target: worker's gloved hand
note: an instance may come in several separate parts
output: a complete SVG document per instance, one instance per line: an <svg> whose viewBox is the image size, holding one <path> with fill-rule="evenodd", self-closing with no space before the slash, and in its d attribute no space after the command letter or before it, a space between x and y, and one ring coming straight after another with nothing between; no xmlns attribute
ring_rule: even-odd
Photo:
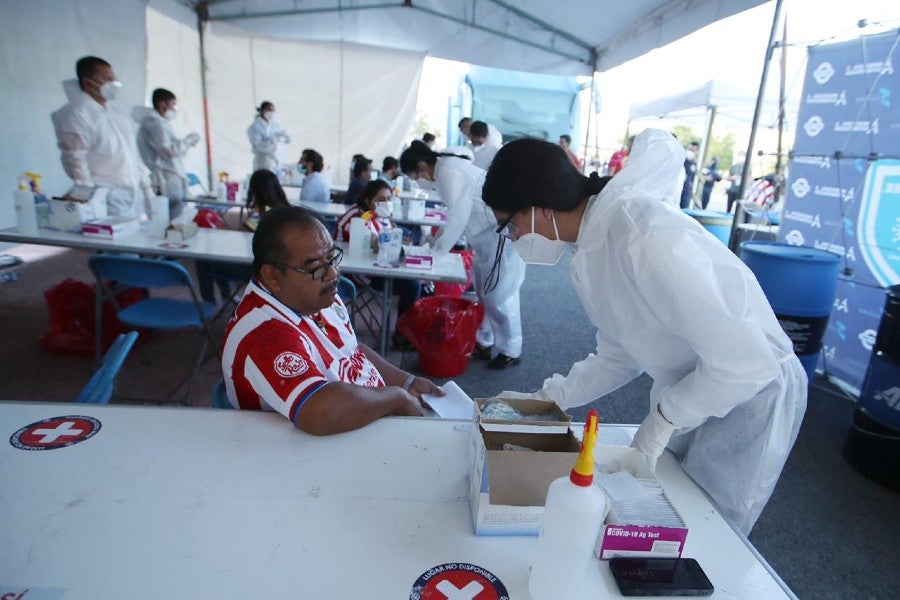
<svg viewBox="0 0 900 600"><path fill-rule="evenodd" d="M192 132L187 135L184 139L184 143L190 147L192 147L199 143L200 139L200 135L196 132Z"/></svg>
<svg viewBox="0 0 900 600"><path fill-rule="evenodd" d="M632 446L640 452L641 458L653 473L655 468L658 457L662 454L676 428L663 416L656 406L644 420L638 429L633 439Z"/></svg>
<svg viewBox="0 0 900 600"><path fill-rule="evenodd" d="M290 137L286 134L280 134L278 138L282 143L289 144L290 142Z"/></svg>

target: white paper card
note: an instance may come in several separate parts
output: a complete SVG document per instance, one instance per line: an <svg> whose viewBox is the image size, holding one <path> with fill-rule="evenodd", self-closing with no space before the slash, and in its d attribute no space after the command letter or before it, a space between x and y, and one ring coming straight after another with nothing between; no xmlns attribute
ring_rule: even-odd
<svg viewBox="0 0 900 600"><path fill-rule="evenodd" d="M450 381L440 388L445 392L446 396L439 396L427 394L423 394L422 398L441 418L450 419L471 419L473 412L473 401L455 382Z"/></svg>
<svg viewBox="0 0 900 600"><path fill-rule="evenodd" d="M640 483L632 474L626 471L620 471L615 473L605 474L596 474L596 481L604 490L611 501L616 502L627 500L645 499L653 496Z"/></svg>

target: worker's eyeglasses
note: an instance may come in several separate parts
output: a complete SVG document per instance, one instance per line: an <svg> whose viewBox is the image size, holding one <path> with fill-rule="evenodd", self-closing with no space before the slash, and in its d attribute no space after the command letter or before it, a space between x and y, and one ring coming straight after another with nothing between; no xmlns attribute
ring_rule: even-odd
<svg viewBox="0 0 900 600"><path fill-rule="evenodd" d="M499 236L495 253L494 261L490 272L484 283L483 290L485 294L492 292L498 285L500 276L499 269L505 244L507 238L513 240L517 238L519 234L518 230L511 222L516 213L511 211L498 225L495 231Z"/></svg>
<svg viewBox="0 0 900 600"><path fill-rule="evenodd" d="M503 239L517 240L521 235L521 231L511 222L516 213L514 212L506 216L499 224L495 232Z"/></svg>
<svg viewBox="0 0 900 600"><path fill-rule="evenodd" d="M313 280L321 280L327 273L330 268L337 270L343 256L343 251L335 246L333 255L323 263L311 269L278 263L279 266L301 273L307 274L311 276Z"/></svg>

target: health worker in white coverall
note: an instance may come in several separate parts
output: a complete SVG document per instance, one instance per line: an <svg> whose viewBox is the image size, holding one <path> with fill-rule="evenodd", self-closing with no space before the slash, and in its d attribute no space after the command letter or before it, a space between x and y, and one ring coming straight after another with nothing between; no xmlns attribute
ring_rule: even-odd
<svg viewBox="0 0 900 600"><path fill-rule="evenodd" d="M597 351L573 366L567 375L549 376L535 396L555 401L564 408L588 404L645 372L653 379L649 413L634 436L633 445L651 468L667 445L680 460L684 470L706 490L721 510L745 534L751 530L772 492L797 435L806 406L807 376L753 274L728 248L669 202L685 153L671 133L649 129L636 138L628 165L612 179L582 176L557 144L529 139L510 142L498 152L487 175L482 198L494 211L504 233L525 261L552 265L569 247L575 251L571 262L572 284L590 320L597 328Z"/></svg>
<svg viewBox="0 0 900 600"><path fill-rule="evenodd" d="M275 106L272 102L263 101L258 108L258 113L253 122L247 129L247 133L254 157L252 172L263 169L277 173L281 161L279 143L290 144L290 136L274 121L275 113Z"/></svg>
<svg viewBox="0 0 900 600"><path fill-rule="evenodd" d="M69 102L51 115L65 173L77 184L90 187L107 188L106 202L108 215L135 219L142 214L153 196L149 178L138 156L133 120L116 106L121 87L110 64L102 58L86 55L76 62L77 80L64 80L63 85Z"/></svg>
<svg viewBox="0 0 900 600"><path fill-rule="evenodd" d="M169 199L169 216L172 220L182 214L188 183L182 159L201 139L198 133L190 133L182 139L175 134L172 122L177 116L177 98L170 90L158 88L152 92L152 110L141 106L133 115L140 124L137 137L138 149L142 160L151 173L151 180L160 195L165 196Z"/></svg>
<svg viewBox="0 0 900 600"><path fill-rule="evenodd" d="M485 316L476 336L481 359L490 357L488 368L502 369L519 363L522 351L522 336L519 292L525 276L525 264L514 251L505 253L498 267L501 277L499 285L490 289L487 279L493 265L499 241L496 232L497 222L493 213L480 198L485 172L472 164L470 150L462 147L451 147L437 154L421 141L416 140L400 156L400 166L404 174L413 179L433 182L442 200L447 207L446 224L441 227L434 243L434 252L449 252L463 234L473 253L472 267L475 290L485 309Z"/></svg>

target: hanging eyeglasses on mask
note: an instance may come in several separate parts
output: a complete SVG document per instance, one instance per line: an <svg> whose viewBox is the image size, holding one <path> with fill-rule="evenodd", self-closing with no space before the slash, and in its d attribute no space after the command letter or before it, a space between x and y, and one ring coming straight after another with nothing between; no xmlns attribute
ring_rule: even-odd
<svg viewBox="0 0 900 600"><path fill-rule="evenodd" d="M499 282L500 266L506 240L509 239L513 246L524 262L531 264L550 266L557 264L569 243L560 239L555 219L555 215L551 214L556 239L552 240L534 232L535 216L535 207L532 207L532 217L531 232L523 233L511 222L516 212L511 213L501 221L495 232L499 235L498 243L492 268L485 282L484 293L486 294L496 289Z"/></svg>

